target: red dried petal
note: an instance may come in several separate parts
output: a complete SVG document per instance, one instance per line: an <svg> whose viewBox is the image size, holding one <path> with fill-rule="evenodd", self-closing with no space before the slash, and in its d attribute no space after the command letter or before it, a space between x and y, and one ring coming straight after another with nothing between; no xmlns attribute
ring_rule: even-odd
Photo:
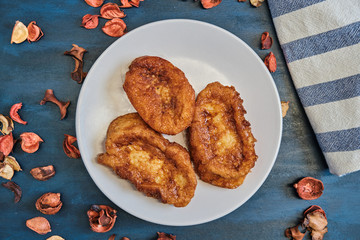
<svg viewBox="0 0 360 240"><path fill-rule="evenodd" d="M212 8L220 4L222 0L201 0L201 5L202 3L203 8L208 9Z"/></svg>
<svg viewBox="0 0 360 240"><path fill-rule="evenodd" d="M19 115L18 112L18 110L22 108L22 104L21 102L16 104L15 104L11 107L10 112L10 117L15 121L21 124L22 124L26 125L27 123L27 122L22 120Z"/></svg>
<svg viewBox="0 0 360 240"><path fill-rule="evenodd" d="M76 137L66 134L64 134L65 136L63 143L63 149L66 155L71 158L80 158L81 156L79 150L73 145L72 144L77 140Z"/></svg>
<svg viewBox="0 0 360 240"><path fill-rule="evenodd" d="M306 228L304 233L299 230L299 226L300 228L301 226L300 224L296 226L291 228L286 229L285 234L286 237L290 239L297 240L302 240L304 237L306 232Z"/></svg>
<svg viewBox="0 0 360 240"><path fill-rule="evenodd" d="M87 14L83 16L82 20L82 24L81 26L87 29L93 29L97 27L99 22L98 18L99 16L100 15L95 15Z"/></svg>
<svg viewBox="0 0 360 240"><path fill-rule="evenodd" d="M263 34L262 32L261 41L261 47L262 45L261 49L270 49L272 45L273 41L269 34L269 32L264 32Z"/></svg>
<svg viewBox="0 0 360 240"><path fill-rule="evenodd" d="M105 23L104 27L102 28L103 32L109 36L114 37L120 37L124 35L126 30L126 26L125 22L121 19L117 18L115 18Z"/></svg>
<svg viewBox="0 0 360 240"><path fill-rule="evenodd" d="M109 238L108 240L115 240L116 234L112 234Z"/></svg>
<svg viewBox="0 0 360 240"><path fill-rule="evenodd" d="M103 5L100 10L101 17L107 19L119 18L123 18L127 15L121 10L117 4L113 3L108 3L104 5Z"/></svg>
<svg viewBox="0 0 360 240"><path fill-rule="evenodd" d="M275 72L277 67L277 64L275 56L271 51L265 58L264 61L265 65L266 65L270 72Z"/></svg>
<svg viewBox="0 0 360 240"><path fill-rule="evenodd" d="M93 7L98 7L102 5L104 1L105 0L85 0L85 2L89 5Z"/></svg>
<svg viewBox="0 0 360 240"><path fill-rule="evenodd" d="M44 141L36 134L32 132L25 132L20 135L21 141L21 147L23 151L28 153L32 153L36 152L39 148L40 143Z"/></svg>
<svg viewBox="0 0 360 240"><path fill-rule="evenodd" d="M322 194L324 189L324 185L323 184L320 180L310 177L306 177L302 179L298 182L299 183L294 184L294 188L296 189L299 196L301 198L305 200L313 200L319 198Z"/></svg>
<svg viewBox="0 0 360 240"><path fill-rule="evenodd" d="M39 234L44 235L48 233L49 232L51 232L51 228L50 224L46 218L42 217L36 217L31 219L30 219L26 221L26 226L30 229L34 231Z"/></svg>
<svg viewBox="0 0 360 240"><path fill-rule="evenodd" d="M52 89L48 89L45 91L45 95L44 98L40 101L40 105L44 105L45 103L49 101L55 104L59 107L61 115L61 120L65 117L67 113L67 109L70 104L70 101L64 102L58 100L54 94L53 90Z"/></svg>
<svg viewBox="0 0 360 240"><path fill-rule="evenodd" d="M319 212L323 214L326 220L326 216L325 212L320 206L316 205L313 205L311 206L307 209L305 210L303 215L306 217L307 214L314 212Z"/></svg>
<svg viewBox="0 0 360 240"><path fill-rule="evenodd" d="M130 0L130 2L129 2L132 6L139 7L140 1L141 0Z"/></svg>
<svg viewBox="0 0 360 240"><path fill-rule="evenodd" d="M122 5L118 7L123 8L131 8L132 6L129 2L129 0L120 0L120 1Z"/></svg>
<svg viewBox="0 0 360 240"><path fill-rule="evenodd" d="M116 214L117 211L110 207L105 205L92 205L90 209L87 213L88 216L91 229L95 232L105 232L110 231L113 227L115 223L117 217Z"/></svg>
<svg viewBox="0 0 360 240"><path fill-rule="evenodd" d="M72 48L70 51L66 51L65 50L64 55L67 55L72 56L76 58L80 61L83 61L83 57L84 55L87 51L87 50L75 44L72 44L73 47Z"/></svg>
<svg viewBox="0 0 360 240"><path fill-rule="evenodd" d="M10 134L2 136L0 136L0 152L4 153L3 154L3 155L8 156L11 152L13 148L14 144L14 141L12 133L10 133Z"/></svg>
<svg viewBox="0 0 360 240"><path fill-rule="evenodd" d="M40 27L38 26L37 25L35 21L31 21L33 22L30 22L27 28L28 30L28 35L27 39L29 43L34 42L40 40L40 38L44 35Z"/></svg>
<svg viewBox="0 0 360 240"><path fill-rule="evenodd" d="M16 203L20 201L22 195L22 191L20 187L20 186L13 182L11 181L9 181L5 183L2 183L2 186L10 190L14 193L14 202Z"/></svg>
<svg viewBox="0 0 360 240"><path fill-rule="evenodd" d="M176 236L171 234L169 234L162 232L157 232L158 236L158 239L156 240L176 240Z"/></svg>

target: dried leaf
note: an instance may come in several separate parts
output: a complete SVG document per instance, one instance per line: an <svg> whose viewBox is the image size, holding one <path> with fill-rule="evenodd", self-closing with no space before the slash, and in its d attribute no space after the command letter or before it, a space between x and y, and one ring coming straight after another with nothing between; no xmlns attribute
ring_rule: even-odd
<svg viewBox="0 0 360 240"><path fill-rule="evenodd" d="M2 124L2 128L0 129L1 133L5 135L9 134L13 131L14 127L14 125L13 121L10 117L2 115L1 113L0 116L0 121Z"/></svg>
<svg viewBox="0 0 360 240"><path fill-rule="evenodd" d="M21 103L17 103L12 106L10 110L10 117L15 121L21 124L26 125L27 123L27 122L22 120L19 115L18 112L18 110L22 108L22 103L20 102Z"/></svg>
<svg viewBox="0 0 360 240"><path fill-rule="evenodd" d="M14 43L18 44L23 42L27 39L28 35L28 30L26 26L21 22L17 20L14 26L11 38L11 44Z"/></svg>
<svg viewBox="0 0 360 240"><path fill-rule="evenodd" d="M270 72L275 72L277 67L277 64L275 56L271 51L265 58L264 61L265 65L266 65Z"/></svg>
<svg viewBox="0 0 360 240"><path fill-rule="evenodd" d="M74 145L71 145L77 140L76 137L66 134L64 134L65 136L63 143L63 149L66 155L71 158L79 158L81 157L80 152Z"/></svg>
<svg viewBox="0 0 360 240"><path fill-rule="evenodd" d="M113 3L107 3L101 7L100 11L101 17L107 19L119 18L123 18L127 15L121 10L117 4Z"/></svg>
<svg viewBox="0 0 360 240"><path fill-rule="evenodd" d="M107 21L103 27L102 28L103 32L109 36L114 37L120 37L124 35L126 31L127 27L125 23L122 19L116 18L113 19L108 21Z"/></svg>
<svg viewBox="0 0 360 240"><path fill-rule="evenodd" d="M20 135L21 141L21 147L23 151L28 153L32 153L36 152L39 148L41 142L43 142L43 140L36 134L32 132L25 132Z"/></svg>
<svg viewBox="0 0 360 240"><path fill-rule="evenodd" d="M22 195L22 191L19 185L18 185L12 181L9 181L5 183L2 183L2 186L10 190L14 193L14 202L16 203L20 201Z"/></svg>
<svg viewBox="0 0 360 240"><path fill-rule="evenodd" d="M289 101L285 102L286 101L281 101L282 116L284 118L286 115L289 108Z"/></svg>
<svg viewBox="0 0 360 240"><path fill-rule="evenodd" d="M11 152L13 148L14 144L14 141L12 133L10 131L10 134L2 136L0 136L0 152L1 152L6 156L8 156Z"/></svg>
<svg viewBox="0 0 360 240"><path fill-rule="evenodd" d="M89 5L93 7L98 7L102 5L104 1L105 0L85 0L85 2Z"/></svg>
<svg viewBox="0 0 360 240"><path fill-rule="evenodd" d="M95 15L87 14L83 16L82 20L82 24L81 26L87 29L93 29L97 27L99 22L98 18L99 16L100 15Z"/></svg>
<svg viewBox="0 0 360 240"><path fill-rule="evenodd" d="M50 224L46 218L42 217L36 217L31 219L30 219L26 221L26 226L30 229L34 231L39 234L44 235L48 233L49 232L51 232L51 228Z"/></svg>
<svg viewBox="0 0 360 240"><path fill-rule="evenodd" d="M67 113L67 109L70 104L70 101L64 102L58 100L54 94L54 93L52 89L48 89L45 91L45 95L44 98L40 101L40 105L44 105L46 102L50 102L54 103L59 107L61 115L61 120L64 119Z"/></svg>
<svg viewBox="0 0 360 240"><path fill-rule="evenodd" d="M220 4L222 0L201 0L201 5L202 3L203 8L208 9L212 8Z"/></svg>
<svg viewBox="0 0 360 240"><path fill-rule="evenodd" d="M40 38L44 35L41 29L36 23L37 22L34 21L30 22L27 28L28 30L28 35L27 39L29 43L34 42L40 40Z"/></svg>

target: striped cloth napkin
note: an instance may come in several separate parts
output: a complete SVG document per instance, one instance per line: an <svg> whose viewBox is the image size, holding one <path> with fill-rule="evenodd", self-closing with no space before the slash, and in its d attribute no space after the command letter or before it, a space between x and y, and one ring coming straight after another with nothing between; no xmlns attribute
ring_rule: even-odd
<svg viewBox="0 0 360 240"><path fill-rule="evenodd" d="M360 170L360 0L267 0L272 15L276 31L289 69L300 99L312 126L329 167L330 172L339 176Z"/></svg>

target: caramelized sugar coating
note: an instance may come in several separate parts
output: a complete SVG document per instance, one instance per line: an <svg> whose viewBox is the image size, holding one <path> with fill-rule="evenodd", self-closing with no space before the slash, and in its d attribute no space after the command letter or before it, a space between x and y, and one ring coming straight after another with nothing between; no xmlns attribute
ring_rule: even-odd
<svg viewBox="0 0 360 240"><path fill-rule="evenodd" d="M144 192L147 196L159 199L164 203L172 204L176 207L184 207L189 203L194 195L195 189L197 184L196 175L191 163L188 151L180 145L176 143L171 143L160 134L151 129L141 118L138 113L131 113L119 117L112 121L108 129L105 145L106 149L106 153L100 154L97 159L98 162L113 169L121 178L129 180L139 191Z"/></svg>
<svg viewBox="0 0 360 240"><path fill-rule="evenodd" d="M196 102L196 108L193 122L190 129L190 150L196 170L200 178L204 181L220 187L229 188L236 188L242 184L246 176L254 166L257 159L254 147L256 140L251 131L250 123L245 119L244 115L246 112L242 104L243 102L235 88L224 86L218 82L215 82L210 84L198 94Z"/></svg>
<svg viewBox="0 0 360 240"><path fill-rule="evenodd" d="M159 57L151 56L144 56L135 59L129 67L129 71L126 74L125 81L123 87L131 103L146 123L158 132L173 135L179 133L191 125L195 108L195 92L182 71L166 60Z"/></svg>

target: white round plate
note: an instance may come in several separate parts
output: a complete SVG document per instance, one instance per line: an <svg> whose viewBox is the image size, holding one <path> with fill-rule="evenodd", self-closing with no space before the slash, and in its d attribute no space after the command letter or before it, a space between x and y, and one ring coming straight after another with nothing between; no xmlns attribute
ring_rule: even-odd
<svg viewBox="0 0 360 240"><path fill-rule="evenodd" d="M281 139L282 127L281 106L277 90L273 80L263 62L250 47L233 34L219 27L199 21L178 19L161 21L148 24L133 30L116 41L104 51L91 68L82 87L79 97L76 114L76 131L79 147L83 161L91 177L102 192L119 207L138 218L163 225L182 226L204 223L221 217L233 211L247 201L260 187L268 175L276 159ZM213 186L199 180L194 197L185 208L177 208L172 205L164 204L137 191L128 181L121 179L108 168L97 163L96 158L97 154L104 152L104 142L109 123L118 116L135 111L122 87L124 80L124 76L132 60L143 55L159 56L168 60L183 71L197 94L209 83L216 81L228 86L233 85L240 94L244 101L244 106L247 111L246 118L251 124L254 136L258 140L255 147L258 159L254 167L241 186L236 189L226 189ZM185 136L181 133L172 137L164 136L183 145Z"/></svg>

